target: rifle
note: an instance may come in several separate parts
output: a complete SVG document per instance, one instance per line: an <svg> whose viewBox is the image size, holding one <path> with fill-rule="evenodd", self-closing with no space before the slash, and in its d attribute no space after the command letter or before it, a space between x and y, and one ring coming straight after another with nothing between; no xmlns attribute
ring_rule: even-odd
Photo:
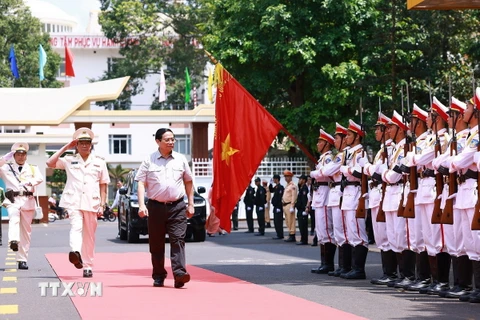
<svg viewBox="0 0 480 320"><path fill-rule="evenodd" d="M434 207L432 216L431 221L432 224L440 224L442 216L441 203L441 198L439 198L443 191L444 182L443 179L443 175L439 172L435 173L436 188L436 192L437 196L434 202ZM436 136L435 149L435 155L440 154L442 150L440 140L437 129L436 120L437 115L435 118L435 132Z"/></svg>
<svg viewBox="0 0 480 320"><path fill-rule="evenodd" d="M453 198L449 199L451 195L457 192L457 172L449 172L449 177L448 181L449 187L449 193L448 191L449 197L446 201L441 218L441 224L448 224L452 225L454 221L453 210ZM453 156L456 151L457 147L457 142L455 128L457 119L455 117L457 112L451 112L452 121L452 136L450 148L450 156ZM449 93L450 103L452 103L451 93L450 78L449 76Z"/></svg>
<svg viewBox="0 0 480 320"><path fill-rule="evenodd" d="M368 191L368 178L366 174L364 173L364 169L362 166L361 173L361 193L355 217L358 218L365 219L366 217L366 200L364 196ZM360 99L360 116L362 117L362 99ZM363 122L362 124L361 122L361 127L363 132L365 132ZM363 155L365 154L365 151L362 151Z"/></svg>
<svg viewBox="0 0 480 320"><path fill-rule="evenodd" d="M410 191L407 196L407 200L403 216L405 218L415 218L415 205L414 201L415 199L415 195L412 190L418 190L418 182L417 167L412 165L409 169L409 177ZM416 155L416 139L414 129L411 133L412 134L410 148ZM408 92L408 82L407 84L407 104L408 112L410 112Z"/></svg>
<svg viewBox="0 0 480 320"><path fill-rule="evenodd" d="M376 222L386 222L386 219L385 212L383 209L383 205L385 194L387 184L382 178L382 184L381 191L382 189L382 194L376 219ZM384 150L381 154L382 163L387 163L388 166L388 150L386 144L386 140L385 136L386 128L387 127L383 126L382 139L383 146ZM380 96L379 98L379 109L381 113L381 105Z"/></svg>
<svg viewBox="0 0 480 320"><path fill-rule="evenodd" d="M404 217L404 208L403 204L404 200L404 194L406 182L407 179L404 174L402 178L403 180L403 191L401 197L397 214L398 217ZM401 97L402 115L403 121L405 121L404 106L403 89L403 85L401 88ZM409 152L407 143L405 143L404 148L404 158L408 157L407 156L408 150ZM406 133L405 135L405 139L407 137Z"/></svg>

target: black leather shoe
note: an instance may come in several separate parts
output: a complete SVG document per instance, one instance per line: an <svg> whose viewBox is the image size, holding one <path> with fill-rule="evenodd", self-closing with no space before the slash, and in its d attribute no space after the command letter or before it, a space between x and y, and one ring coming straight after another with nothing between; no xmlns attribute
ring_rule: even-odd
<svg viewBox="0 0 480 320"><path fill-rule="evenodd" d="M414 284L414 281L409 279L410 278L405 278L400 282L395 284L394 287L395 288L400 288L404 289L404 288L413 284Z"/></svg>
<svg viewBox="0 0 480 320"><path fill-rule="evenodd" d="M284 237L272 237L273 240L277 240L284 239Z"/></svg>
<svg viewBox="0 0 480 320"><path fill-rule="evenodd" d="M154 279L153 286L156 287L164 287L164 279Z"/></svg>
<svg viewBox="0 0 480 320"><path fill-rule="evenodd" d="M184 284L190 281L190 274L188 273L186 273L180 276L176 276L175 278L174 287L177 288L181 288L185 285Z"/></svg>
<svg viewBox="0 0 480 320"><path fill-rule="evenodd" d="M267 223L265 227L267 228L271 228L271 224L269 223Z"/></svg>
<svg viewBox="0 0 480 320"><path fill-rule="evenodd" d="M426 294L435 295L440 295L438 294L442 291L445 291L450 289L450 286L447 284L449 283L437 283L435 286L428 288Z"/></svg>
<svg viewBox="0 0 480 320"><path fill-rule="evenodd" d="M266 234L262 233L256 233L255 236L263 236Z"/></svg>
<svg viewBox="0 0 480 320"><path fill-rule="evenodd" d="M14 240L10 242L10 249L15 252L19 251L18 250L18 241Z"/></svg>
<svg viewBox="0 0 480 320"><path fill-rule="evenodd" d="M350 271L351 273L351 269L347 269L342 268L335 270L335 271L333 276L337 277L341 277L342 274L346 274L345 275L349 273Z"/></svg>
<svg viewBox="0 0 480 320"><path fill-rule="evenodd" d="M94 275L93 274L92 270L88 269L84 269L83 272L83 277L86 278L90 278Z"/></svg>
<svg viewBox="0 0 480 320"><path fill-rule="evenodd" d="M353 269L352 271L346 274L345 275L343 278L346 279L350 280L359 279L366 279L366 275L364 271L365 270L357 270ZM341 276L342 278L342 274Z"/></svg>
<svg viewBox="0 0 480 320"><path fill-rule="evenodd" d="M406 278L399 278L394 281L388 283L387 286L389 287L393 287L397 284L403 281Z"/></svg>
<svg viewBox="0 0 480 320"><path fill-rule="evenodd" d="M23 270L28 270L28 267L27 262L23 261L18 261L18 269Z"/></svg>
<svg viewBox="0 0 480 320"><path fill-rule="evenodd" d="M334 266L322 265L319 267L311 270L312 273L321 274L328 274L330 272L334 272Z"/></svg>
<svg viewBox="0 0 480 320"><path fill-rule="evenodd" d="M83 264L80 253L77 251L73 252L72 250L69 254L69 261L78 269L79 269L83 268Z"/></svg>
<svg viewBox="0 0 480 320"><path fill-rule="evenodd" d="M449 298L459 298L462 296L469 296L472 292L472 288L465 288L458 286L457 286L454 291L453 289L447 291L443 291L438 294L442 297Z"/></svg>
<svg viewBox="0 0 480 320"><path fill-rule="evenodd" d="M319 246L318 245L318 243L316 242L314 242L310 245L313 247Z"/></svg>
<svg viewBox="0 0 480 320"><path fill-rule="evenodd" d="M295 237L290 237L284 240L286 242L296 242L296 241Z"/></svg>
<svg viewBox="0 0 480 320"><path fill-rule="evenodd" d="M383 277L374 279L371 279L370 283L377 285L389 285L387 284L395 281L398 279L395 277L391 277L384 275Z"/></svg>
<svg viewBox="0 0 480 320"><path fill-rule="evenodd" d="M430 279L426 279L422 280L417 280L411 285L404 287L405 290L410 291L418 291L421 289L429 287L430 283L431 283Z"/></svg>
<svg viewBox="0 0 480 320"><path fill-rule="evenodd" d="M296 245L308 245L308 243L304 242L296 242Z"/></svg>
<svg viewBox="0 0 480 320"><path fill-rule="evenodd" d="M233 230L238 230L238 227L233 227Z"/></svg>

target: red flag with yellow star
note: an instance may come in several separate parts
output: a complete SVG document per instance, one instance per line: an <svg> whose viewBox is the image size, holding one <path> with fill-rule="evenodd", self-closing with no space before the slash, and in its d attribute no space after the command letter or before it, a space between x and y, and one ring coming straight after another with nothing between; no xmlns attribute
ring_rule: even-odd
<svg viewBox="0 0 480 320"><path fill-rule="evenodd" d="M283 126L242 86L218 63L215 70L217 89L215 111L216 123L213 156L213 168L214 174L212 196L212 204L220 221L220 227L229 232L231 228L230 218L236 204L250 183L252 178L274 139Z"/></svg>

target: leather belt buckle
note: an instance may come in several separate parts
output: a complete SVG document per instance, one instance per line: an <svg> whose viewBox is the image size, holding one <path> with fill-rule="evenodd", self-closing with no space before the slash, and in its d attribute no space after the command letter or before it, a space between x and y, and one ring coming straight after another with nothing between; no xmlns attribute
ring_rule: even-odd
<svg viewBox="0 0 480 320"><path fill-rule="evenodd" d="M24 195L24 191L23 190L19 190L18 193L19 196L23 196Z"/></svg>

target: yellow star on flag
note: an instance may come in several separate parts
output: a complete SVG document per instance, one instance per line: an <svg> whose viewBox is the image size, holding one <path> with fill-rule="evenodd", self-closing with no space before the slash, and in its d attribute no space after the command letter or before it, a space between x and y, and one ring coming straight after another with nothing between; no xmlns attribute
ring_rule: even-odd
<svg viewBox="0 0 480 320"><path fill-rule="evenodd" d="M230 134L228 134L224 142L222 142L222 161L224 161L225 160L228 166L230 163L230 157L234 154L240 150L235 149L230 146Z"/></svg>

